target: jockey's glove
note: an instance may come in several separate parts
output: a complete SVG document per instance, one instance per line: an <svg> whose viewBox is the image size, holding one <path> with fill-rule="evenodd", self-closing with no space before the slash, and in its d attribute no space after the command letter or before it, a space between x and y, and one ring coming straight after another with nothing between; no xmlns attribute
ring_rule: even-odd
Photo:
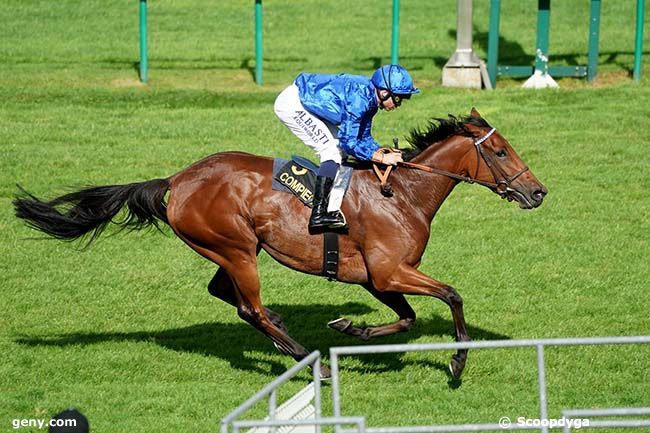
<svg viewBox="0 0 650 433"><path fill-rule="evenodd" d="M397 149L389 148L380 148L373 154L372 159L373 162L382 164L387 165L397 165L398 163L403 161L401 151Z"/></svg>

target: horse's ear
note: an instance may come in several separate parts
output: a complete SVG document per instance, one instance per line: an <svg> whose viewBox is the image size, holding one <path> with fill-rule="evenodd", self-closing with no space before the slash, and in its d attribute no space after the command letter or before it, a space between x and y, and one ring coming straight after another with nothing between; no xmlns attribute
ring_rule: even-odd
<svg viewBox="0 0 650 433"><path fill-rule="evenodd" d="M471 116L477 118L481 118L481 116L479 112L477 111L475 107L472 107L471 112Z"/></svg>

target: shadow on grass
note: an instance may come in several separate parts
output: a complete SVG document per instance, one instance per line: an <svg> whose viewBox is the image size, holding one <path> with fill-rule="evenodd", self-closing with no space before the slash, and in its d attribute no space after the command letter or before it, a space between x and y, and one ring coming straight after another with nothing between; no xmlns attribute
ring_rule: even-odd
<svg viewBox="0 0 650 433"><path fill-rule="evenodd" d="M116 342L137 342L152 343L170 350L219 358L228 362L233 368L257 373L278 375L286 371L286 365L265 355L278 353L272 342L245 322L233 323L208 322L184 327L155 331L109 332L72 333L48 337L28 336L17 337L15 343L33 347L44 346L55 347L80 346ZM313 304L307 305L268 305L272 309L282 315L292 337L311 350L317 349L326 355L330 347L372 344L403 344L419 340L424 336L444 337L446 341L452 341L454 333L453 321L437 317L419 319L410 331L365 342L339 333L326 327L326 323L342 315L362 315L375 310L362 303L347 303L342 305ZM434 356L429 360L403 360L400 353L395 354L365 355L357 358L360 364L352 370L375 372L401 371L408 365L419 364L447 372L447 366L434 360ZM468 333L475 340L509 339L509 337L480 328L468 325ZM450 380L450 387L461 384Z"/></svg>

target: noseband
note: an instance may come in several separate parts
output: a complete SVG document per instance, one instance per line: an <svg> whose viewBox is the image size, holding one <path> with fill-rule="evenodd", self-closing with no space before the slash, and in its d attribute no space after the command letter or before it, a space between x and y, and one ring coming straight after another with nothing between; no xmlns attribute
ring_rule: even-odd
<svg viewBox="0 0 650 433"><path fill-rule="evenodd" d="M492 128L488 133L473 142L477 155L477 162L476 173L473 177L460 175L444 170L408 162L400 162L399 164L405 166L445 176L454 179L472 184L475 183L485 186L497 192L502 198L506 198L509 192L516 192L511 186L514 181L524 173L530 169L526 166L511 176L508 176L500 166L494 162L493 158L484 151L482 144L493 135L496 129ZM495 181L496 182L488 182L477 179L481 159L486 163Z"/></svg>

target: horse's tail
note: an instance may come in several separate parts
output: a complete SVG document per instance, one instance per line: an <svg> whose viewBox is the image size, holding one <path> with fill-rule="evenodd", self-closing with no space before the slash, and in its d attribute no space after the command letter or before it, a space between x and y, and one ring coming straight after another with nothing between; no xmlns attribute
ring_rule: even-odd
<svg viewBox="0 0 650 433"><path fill-rule="evenodd" d="M88 244L95 240L111 222L122 227L137 230L152 225L159 229L158 221L168 223L166 214L165 195L169 187L169 179L155 179L149 181L124 185L117 185L90 187L64 195L47 202L41 200L19 187L23 194L13 201L17 217L25 220L28 225L53 237L62 240L74 240L89 234ZM121 219L113 220L126 204L128 213Z"/></svg>

